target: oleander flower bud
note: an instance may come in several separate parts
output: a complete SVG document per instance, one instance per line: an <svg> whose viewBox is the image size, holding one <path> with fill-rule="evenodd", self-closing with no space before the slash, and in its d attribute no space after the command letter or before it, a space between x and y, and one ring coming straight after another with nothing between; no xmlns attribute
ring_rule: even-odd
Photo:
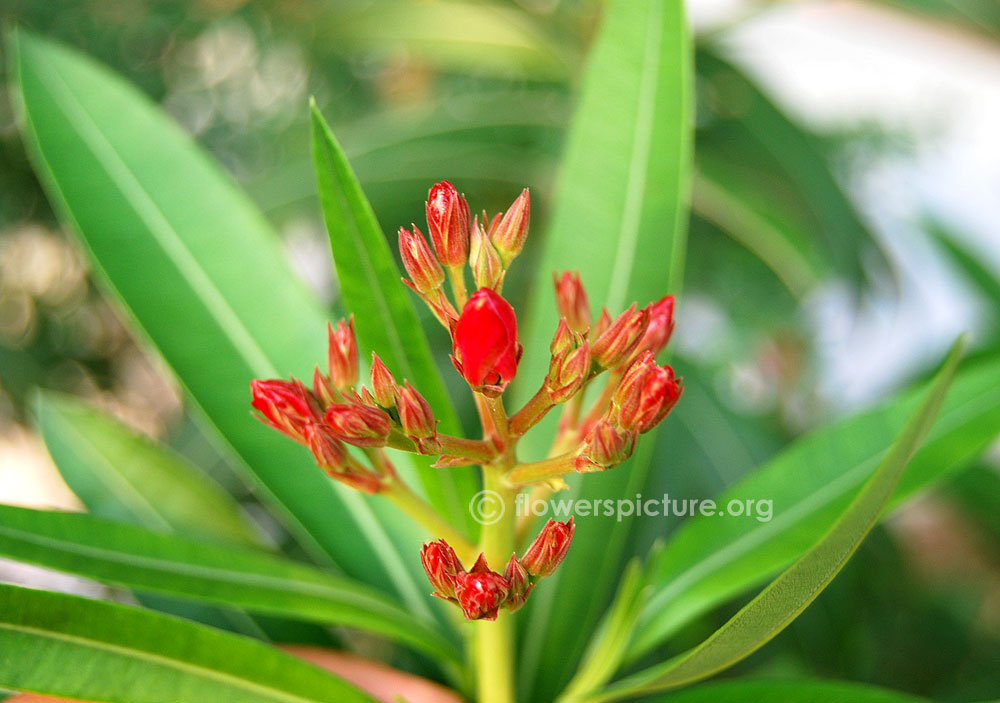
<svg viewBox="0 0 1000 703"><path fill-rule="evenodd" d="M468 260L470 233L470 216L467 202L448 181L442 181L430 189L426 206L427 222L434 250L439 261L444 265L450 267L464 266Z"/></svg>
<svg viewBox="0 0 1000 703"><path fill-rule="evenodd" d="M650 314L648 327L641 341L633 355L635 357L647 350L652 352L654 356L664 349L670 340L674 327L674 298L671 294L647 306Z"/></svg>
<svg viewBox="0 0 1000 703"><path fill-rule="evenodd" d="M470 246L470 265L477 288L487 288L496 290L503 278L505 270L499 254L483 229L477 218L475 218L472 226Z"/></svg>
<svg viewBox="0 0 1000 703"><path fill-rule="evenodd" d="M529 574L522 564L516 559L516 555L512 554L502 577L509 583L509 594L507 599L504 603L504 607L514 613L523 606L527 599L533 586Z"/></svg>
<svg viewBox="0 0 1000 703"><path fill-rule="evenodd" d="M503 388L514 377L521 352L517 337L517 325L514 311L509 303L491 289L484 288L475 292L465 305L455 327L453 336L456 367L470 385L478 390L486 387Z"/></svg>
<svg viewBox="0 0 1000 703"><path fill-rule="evenodd" d="M628 309L612 322L608 328L594 341L591 347L592 357L597 364L608 369L615 368L625 363L639 344L648 326L650 312L646 307L638 311L634 302Z"/></svg>
<svg viewBox="0 0 1000 703"><path fill-rule="evenodd" d="M372 448L385 446L392 427L390 417L381 409L357 402L331 404L324 415L324 420L334 435L339 439L350 444L361 447Z"/></svg>
<svg viewBox="0 0 1000 703"><path fill-rule="evenodd" d="M404 385L397 388L398 400L398 412L402 431L417 444L421 451L428 453L435 453L440 446L435 442L437 421L429 404L424 397L411 386L408 382L404 381Z"/></svg>
<svg viewBox="0 0 1000 703"><path fill-rule="evenodd" d="M505 267L509 266L511 261L521 252L527 236L530 217L530 197L528 189L524 189L508 209L492 232L491 238L494 245L499 253Z"/></svg>
<svg viewBox="0 0 1000 703"><path fill-rule="evenodd" d="M507 599L509 592L509 584L501 575L490 570L483 555L480 556L476 563L469 572L458 574L456 580L456 597L467 620L495 620L500 606Z"/></svg>
<svg viewBox="0 0 1000 703"><path fill-rule="evenodd" d="M400 253L404 268L411 279L413 287L419 292L426 294L439 289L444 279L444 272L434 254L431 250L419 229L413 224L413 231L400 227L398 234L398 241Z"/></svg>
<svg viewBox="0 0 1000 703"><path fill-rule="evenodd" d="M532 577L541 578L548 576L558 567L565 557L569 549L575 528L572 517L566 522L560 522L550 519L519 561Z"/></svg>
<svg viewBox="0 0 1000 703"><path fill-rule="evenodd" d="M660 422L678 401L683 389L681 382L675 378L673 370L669 365L657 366L652 351L647 350L629 366L615 390L612 400L612 416L620 428L637 433L647 432Z"/></svg>
<svg viewBox="0 0 1000 703"><path fill-rule="evenodd" d="M305 444L304 430L307 425L321 420L322 411L317 400L309 390L298 380L256 380L251 381L252 407L260 413L260 417L265 423L301 443Z"/></svg>
<svg viewBox="0 0 1000 703"><path fill-rule="evenodd" d="M556 293L556 303L559 314L566 319L571 330L580 333L585 333L591 327L591 315L587 296L578 272L574 273L566 271L560 275L552 274Z"/></svg>
<svg viewBox="0 0 1000 703"><path fill-rule="evenodd" d="M548 375L545 380L545 388L552 403L564 403L578 392L590 372L591 362L588 343L581 334L571 332L566 319L562 318L550 348L551 355Z"/></svg>
<svg viewBox="0 0 1000 703"><path fill-rule="evenodd" d="M378 493L382 487L379 477L365 470L351 461L346 449L341 442L325 424L313 423L305 427L305 434L307 445L313 454L318 466L322 468L333 478L359 491L370 494Z"/></svg>
<svg viewBox="0 0 1000 703"><path fill-rule="evenodd" d="M396 383L394 378L391 373L374 351L372 352L371 378L372 392L375 403L384 408L390 408L396 406Z"/></svg>
<svg viewBox="0 0 1000 703"><path fill-rule="evenodd" d="M348 319L346 325L343 319L339 320L335 331L332 325L328 324L328 377L333 386L342 391L352 388L358 381L358 353L352 314Z"/></svg>
<svg viewBox="0 0 1000 703"><path fill-rule="evenodd" d="M457 600L456 593L457 575L465 572L453 548L442 539L435 542L425 543L421 550L421 561L428 578L435 590L434 596L447 600Z"/></svg>
<svg viewBox="0 0 1000 703"><path fill-rule="evenodd" d="M632 431L621 429L604 417L591 428L586 437L579 453L575 460L575 467L578 472L585 473L605 470L617 466L630 457L634 450L636 437L636 433Z"/></svg>

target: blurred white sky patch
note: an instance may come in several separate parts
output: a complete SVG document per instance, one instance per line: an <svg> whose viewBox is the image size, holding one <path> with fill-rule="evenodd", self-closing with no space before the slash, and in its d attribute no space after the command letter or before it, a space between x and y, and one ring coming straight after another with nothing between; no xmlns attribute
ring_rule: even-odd
<svg viewBox="0 0 1000 703"><path fill-rule="evenodd" d="M878 398L914 369L940 357L957 334L979 326L981 308L933 253L933 246L919 229L920 218L933 212L994 269L1000 272L1000 45L946 23L935 24L894 9L853 2L787 2L768 7L732 0L700 0L689 4L698 30L720 30L717 38L727 54L745 68L790 115L822 131L838 132L874 124L912 140L911 154L875 157L848 187L874 230L883 240L901 279L901 301L895 291L875 291L855 316L843 291L827 290L810 306L824 360L820 393L841 412Z"/></svg>

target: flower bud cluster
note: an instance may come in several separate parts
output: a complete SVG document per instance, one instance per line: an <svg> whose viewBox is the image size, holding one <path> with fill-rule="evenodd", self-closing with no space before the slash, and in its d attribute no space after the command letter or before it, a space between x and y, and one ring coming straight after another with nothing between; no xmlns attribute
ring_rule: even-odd
<svg viewBox="0 0 1000 703"><path fill-rule="evenodd" d="M432 595L458 605L467 620L495 620L501 606L512 612L523 607L536 581L552 574L567 554L575 528L571 517L567 522L549 521L520 558L513 553L502 574L491 570L482 553L469 571L464 569L453 548L443 540L424 544L421 553L422 564L429 580L435 590Z"/></svg>

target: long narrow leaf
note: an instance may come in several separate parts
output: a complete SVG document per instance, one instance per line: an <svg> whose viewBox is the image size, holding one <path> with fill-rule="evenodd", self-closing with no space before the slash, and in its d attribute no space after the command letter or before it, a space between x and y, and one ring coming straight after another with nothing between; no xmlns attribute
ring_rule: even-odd
<svg viewBox="0 0 1000 703"><path fill-rule="evenodd" d="M426 610L426 599L387 530L395 515L311 469L307 453L252 420L248 409L251 378L310 374L312 366L323 357L325 314L288 267L272 229L225 175L147 98L99 65L63 47L21 32L11 42L26 138L36 169L57 212L81 237L102 280L114 291L139 329L175 371L196 404L238 458L263 499L271 505L315 559L335 563L352 574L383 587L394 587L414 608Z"/></svg>
<svg viewBox="0 0 1000 703"><path fill-rule="evenodd" d="M692 59L683 3L670 0L618 0L608 4L603 25L593 49L561 165L552 219L544 244L537 281L547 289L552 270L579 269L593 306L606 305L615 315L634 300L642 304L676 290L680 283L685 251L692 112ZM602 518L580 519L571 552L553 580L529 602L530 637L526 637L521 670L522 697L549 701L566 683L583 651L585 636L598 620L619 567L629 526ZM550 291L539 292L526 323L525 355L518 372L519 390L530 394L546 371L548 344L558 322ZM606 474L589 476L574 489L574 498L591 498L632 494L641 486L653 442L648 437L630 463ZM541 453L546 448L524 444L526 451ZM595 573L594 563L603 564L600 574Z"/></svg>
<svg viewBox="0 0 1000 703"><path fill-rule="evenodd" d="M817 430L797 441L714 500L722 507L732 501L771 500L771 520L759 520L744 516L701 516L691 519L673 535L658 559L654 578L655 592L644 610L640 629L630 648L630 660L653 648L695 617L758 584L791 563L833 523L885 452L888 438L897 435L920 400L918 395L908 391L881 407ZM962 369L947 396L938 422L907 470L892 500L894 505L978 456L1000 431L1000 359L993 359Z"/></svg>
<svg viewBox="0 0 1000 703"><path fill-rule="evenodd" d="M381 228L339 144L314 103L311 109L315 166L320 198L336 266L341 292L346 308L355 314L355 323L360 345L367 352L376 351L391 371L414 384L430 403L445 430L452 433L458 430L458 422L415 312ZM442 471L430 467L430 461L416 457L422 485L433 505L472 531L476 528L467 505L478 487L475 474L471 468Z"/></svg>
<svg viewBox="0 0 1000 703"><path fill-rule="evenodd" d="M730 703L810 703L843 703L847 701L854 703L920 703L928 699L899 691L851 682L826 680L739 680L701 685L667 695L646 699L646 703L716 703L721 700Z"/></svg>
<svg viewBox="0 0 1000 703"><path fill-rule="evenodd" d="M258 642L148 611L66 595L0 584L0 687L84 700L117 703L204 703L211 700L232 703L372 703L372 699L338 678L296 658Z"/></svg>
<svg viewBox="0 0 1000 703"><path fill-rule="evenodd" d="M181 598L245 608L252 611L375 632L417 648L435 657L456 659L456 651L440 634L398 605L360 585L304 565L252 551L199 542L182 537L153 532L138 527L101 520L84 514L39 511L0 505L0 555L129 588Z"/></svg>
<svg viewBox="0 0 1000 703"><path fill-rule="evenodd" d="M960 340L953 348L916 412L912 415L880 464L861 490L823 538L724 625L701 644L686 654L623 679L594 696L577 700L610 701L645 693L682 687L709 677L731 666L767 643L809 605L840 571L877 521L886 507L907 464L929 432L942 405L958 364L963 344Z"/></svg>

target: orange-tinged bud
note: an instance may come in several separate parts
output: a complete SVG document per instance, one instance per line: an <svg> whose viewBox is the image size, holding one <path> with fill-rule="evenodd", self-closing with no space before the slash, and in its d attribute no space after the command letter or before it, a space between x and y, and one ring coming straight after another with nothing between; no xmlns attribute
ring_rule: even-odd
<svg viewBox="0 0 1000 703"><path fill-rule="evenodd" d="M634 450L636 436L634 432L618 428L613 423L606 419L601 419L589 431L579 455L575 461L576 470L582 473L605 470L617 466L630 457Z"/></svg>
<svg viewBox="0 0 1000 703"><path fill-rule="evenodd" d="M660 422L676 404L683 390L681 381L675 378L673 370L669 365L657 367L652 351L647 350L629 367L616 388L612 400L614 417L620 428L639 433L647 432Z"/></svg>
<svg viewBox="0 0 1000 703"><path fill-rule="evenodd" d="M352 314L346 322L342 319L337 322L336 330L328 323L328 376L334 387L342 391L352 388L358 382L358 354Z"/></svg>
<svg viewBox="0 0 1000 703"><path fill-rule="evenodd" d="M584 334L591 326L591 315L587 296L578 272L573 273L566 271L560 275L552 274L556 293L556 303L559 314L566 319L571 330Z"/></svg>
<svg viewBox="0 0 1000 703"><path fill-rule="evenodd" d="M456 591L455 593L457 575L465 572L454 550L443 540L424 544L421 551L421 561L428 578L435 590L434 596L447 600L456 600Z"/></svg>
<svg viewBox="0 0 1000 703"><path fill-rule="evenodd" d="M509 595L503 606L513 613L521 608L526 601L533 586L527 571L516 558L513 553L502 575L509 585Z"/></svg>
<svg viewBox="0 0 1000 703"><path fill-rule="evenodd" d="M647 307L637 311L634 302L628 309L612 322L608 328L593 342L591 349L592 357L597 364L605 368L615 368L625 363L637 347L646 331L650 314Z"/></svg>
<svg viewBox="0 0 1000 703"><path fill-rule="evenodd" d="M571 332L564 317L560 322L557 332L550 347L551 355L549 369L545 382L546 390L552 403L560 403L565 402L578 392L590 372L591 361L588 343L581 334Z"/></svg>
<svg viewBox="0 0 1000 703"><path fill-rule="evenodd" d="M398 387L398 412L403 432L412 439L421 440L435 437L437 421L434 417L431 407L424 397L407 382L402 386Z"/></svg>
<svg viewBox="0 0 1000 703"><path fill-rule="evenodd" d="M391 419L383 410L358 403L335 403L328 407L323 419L333 434L339 439L350 444L361 447L384 447L391 430Z"/></svg>
<svg viewBox="0 0 1000 703"><path fill-rule="evenodd" d="M326 424L314 423L305 428L306 441L318 464L333 478L360 491L371 494L377 493L381 488L381 482L377 476L362 469L351 462L346 449Z"/></svg>
<svg viewBox="0 0 1000 703"><path fill-rule="evenodd" d="M467 620L495 620L500 606L507 599L509 592L509 583L500 575L490 570L483 555L482 554L469 572L458 574L456 580L456 597Z"/></svg>
<svg viewBox="0 0 1000 703"><path fill-rule="evenodd" d="M650 314L648 327L634 355L637 355L647 350L656 355L668 344L674 328L674 298L671 294L647 306Z"/></svg>
<svg viewBox="0 0 1000 703"><path fill-rule="evenodd" d="M429 293L439 288L444 280L444 272L427 243L419 229L413 224L413 233L401 226L398 233L398 241L400 253L404 268L412 280L413 287L421 293Z"/></svg>
<svg viewBox="0 0 1000 703"><path fill-rule="evenodd" d="M371 377L372 393L375 401L378 405L384 408L390 408L396 406L396 383L394 378L391 373L374 351L372 354Z"/></svg>
<svg viewBox="0 0 1000 703"><path fill-rule="evenodd" d="M470 265L477 288L485 288L496 289L502 280L504 273L504 266L499 254L476 218L473 222L470 245Z"/></svg>
<svg viewBox="0 0 1000 703"><path fill-rule="evenodd" d="M325 407L330 404L336 402L340 402L342 398L341 394L334 388L327 376L323 375L318 366L314 367L313 382L313 392L322 407Z"/></svg>
<svg viewBox="0 0 1000 703"><path fill-rule="evenodd" d="M591 329L590 334L590 340L592 344L610 327L612 321L607 309L602 307L602 311L597 321Z"/></svg>
<svg viewBox="0 0 1000 703"><path fill-rule="evenodd" d="M550 575L564 559L569 549L575 528L572 517L566 522L560 522L550 519L519 561L530 575L536 578L541 578Z"/></svg>
<svg viewBox="0 0 1000 703"><path fill-rule="evenodd" d="M448 181L442 181L430 189L426 206L427 222L434 250L440 263L450 267L464 266L468 260L470 233L470 216L467 202Z"/></svg>
<svg viewBox="0 0 1000 703"><path fill-rule="evenodd" d="M521 251L527 236L530 217L530 197L528 189L524 189L511 205L493 230L491 238L503 261L505 268Z"/></svg>
<svg viewBox="0 0 1000 703"><path fill-rule="evenodd" d="M270 380L251 380L252 407L257 410L265 423L301 443L305 443L304 432L306 425L320 421L322 411L317 400L309 390L298 380L285 381L276 379Z"/></svg>

